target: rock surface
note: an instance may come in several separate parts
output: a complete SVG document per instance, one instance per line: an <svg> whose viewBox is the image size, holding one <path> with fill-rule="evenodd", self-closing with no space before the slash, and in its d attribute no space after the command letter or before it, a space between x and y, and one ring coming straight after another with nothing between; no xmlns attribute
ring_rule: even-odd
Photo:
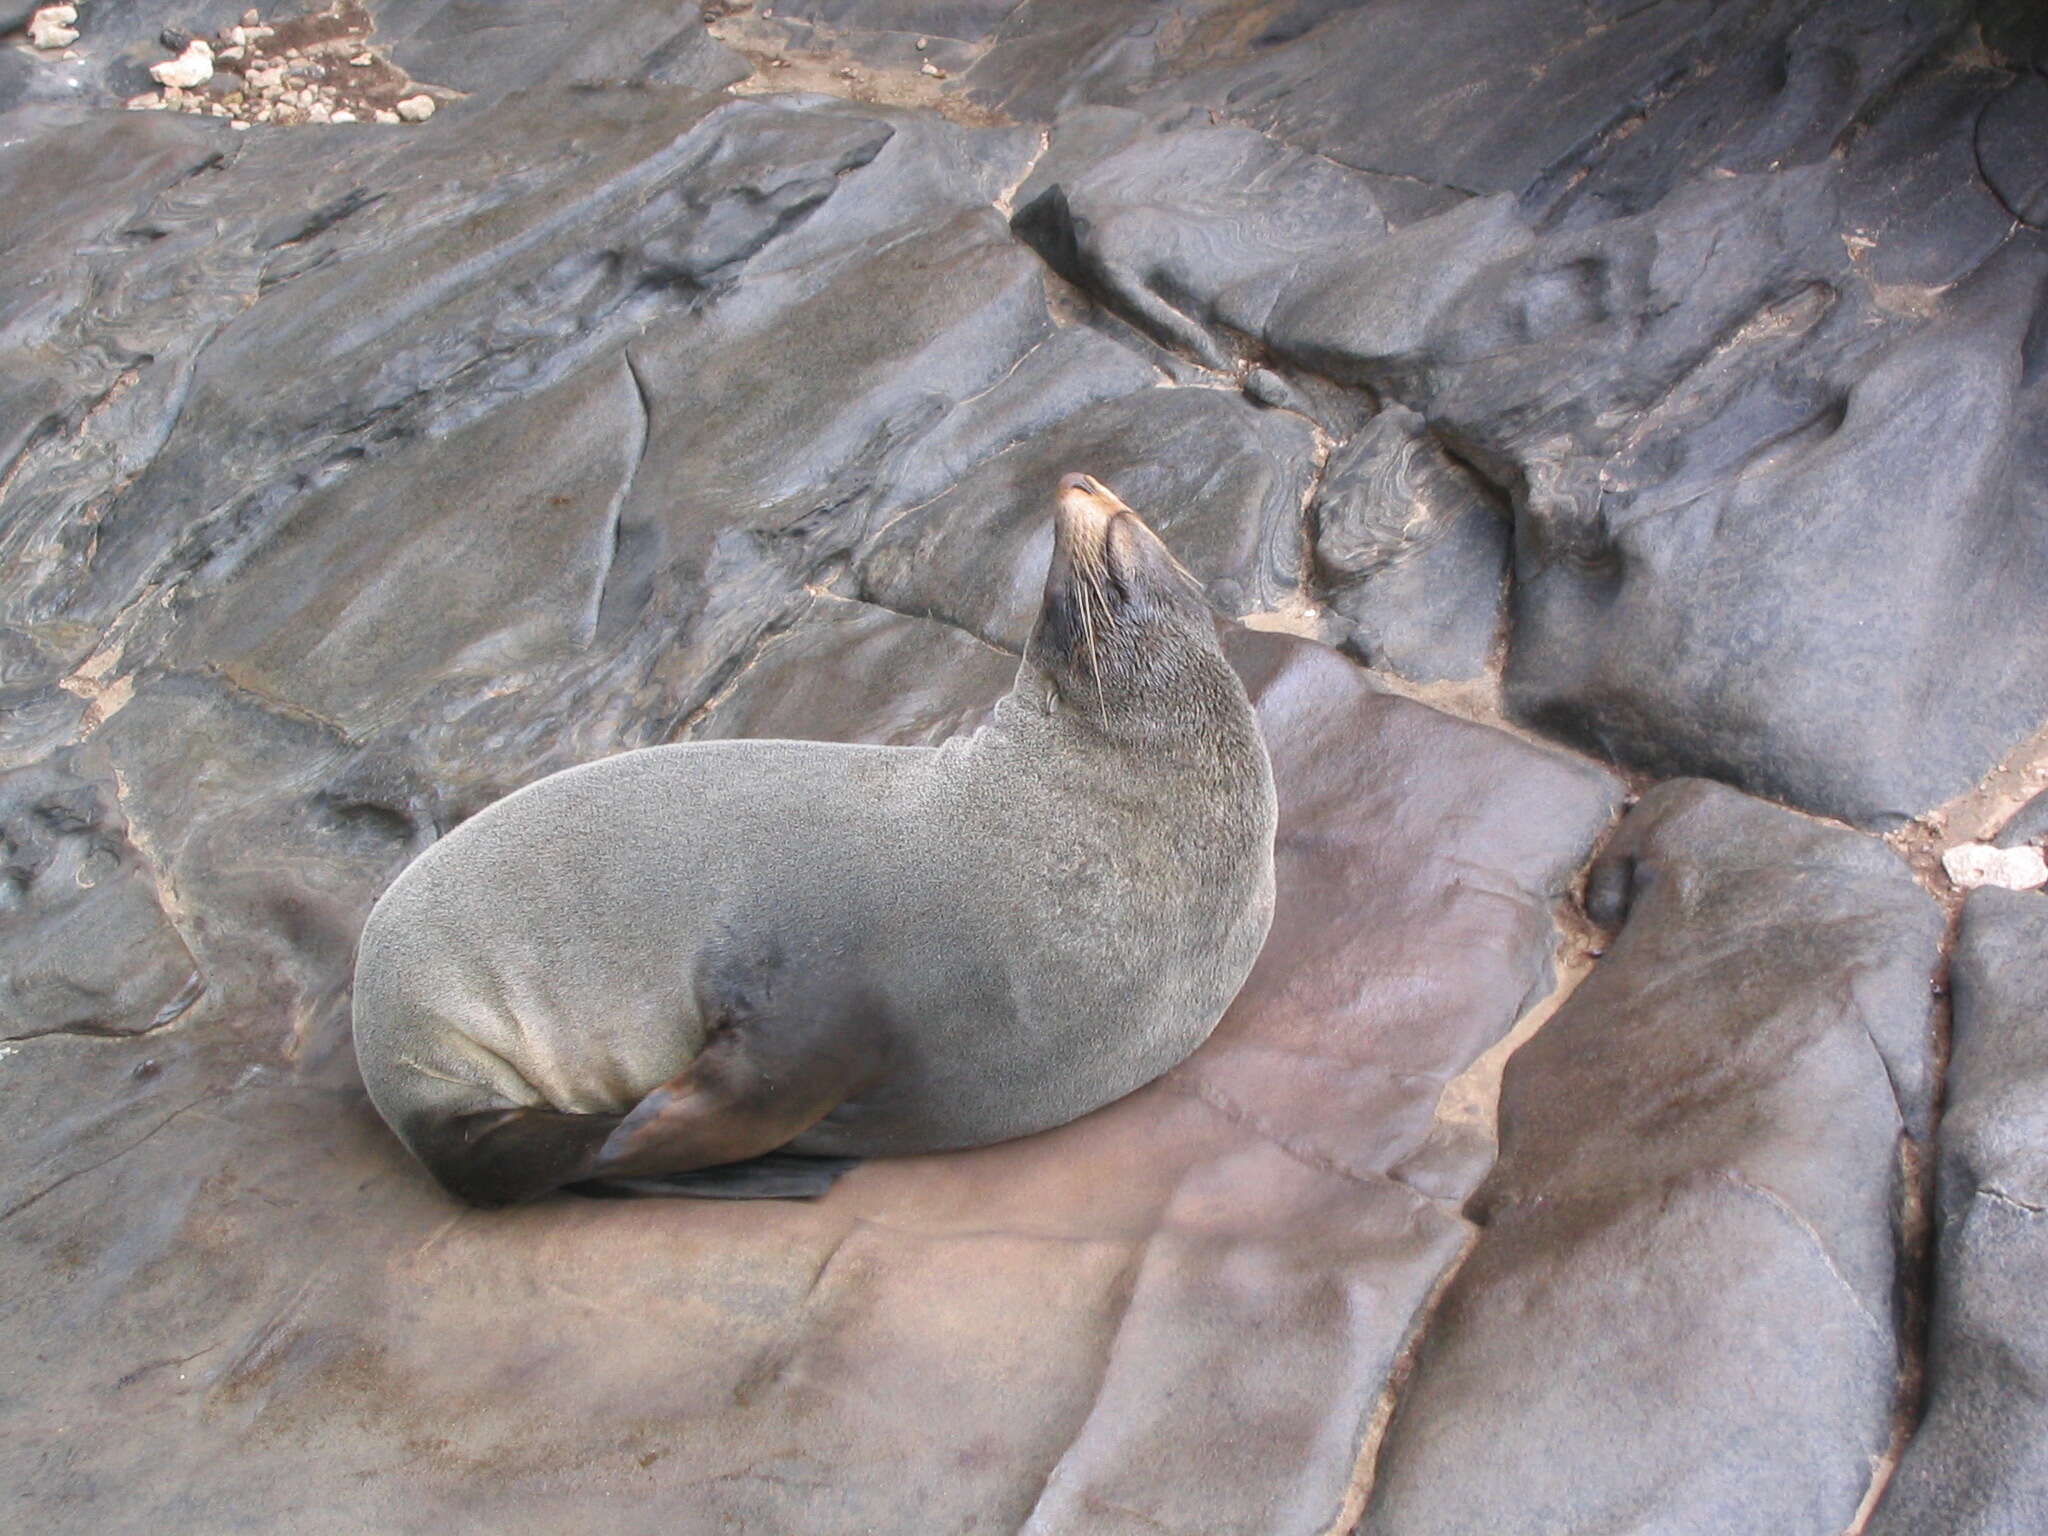
<svg viewBox="0 0 2048 1536"><path fill-rule="evenodd" d="M1507 1069L1501 1095L1501 1158L1472 1205L1483 1232L1436 1313L1391 1426L1364 1530L1375 1536L1645 1529L1835 1533L1849 1526L1888 1442L1901 1362L1893 1309L1900 1268L1901 1144L1924 1145L1933 1106L1931 991L1943 921L1902 865L1870 841L1697 781L1671 781L1643 797L1592 870L1590 903L1596 920L1621 924L1607 957Z"/></svg>
<svg viewBox="0 0 2048 1536"><path fill-rule="evenodd" d="M1935 1530L1954 1536L2015 1536L2048 1524L2048 1342L2040 1326L2040 1299L2048 1285L2048 1033L2042 1029L2043 997L2048 994L2048 896L1980 890L1966 904L1954 969L1955 1024L1937 1189L1937 1242L1926 1417L1872 1529L1873 1536L1914 1536Z"/></svg>
<svg viewBox="0 0 2048 1536"><path fill-rule="evenodd" d="M67 51L0 50L0 1071L11 1113L0 1169L0 1483L13 1525L40 1530L577 1528L1098 1532L1848 1530L1917 1409L1919 1168L1942 1168L1927 1419L1880 1522L2036 1523L2025 1377L2045 1355L2026 1189L2046 1094L2026 1056L2036 895L1973 894L1958 960L1954 1108L1936 1145L1940 913L1877 837L1965 793L2048 718L2048 213L2048 14L2016 0L1800 3L790 0L790 4L396 0L244 21L241 2L92 0ZM365 1106L348 1042L349 972L361 921L395 871L468 814L540 774L644 744L753 734L928 743L973 726L1014 674L1045 558L1050 487L1072 468L1098 474L1154 519L1208 589L1271 740L1283 799L1280 912L1266 956L1215 1039L1170 1077L1076 1126L1006 1148L860 1169L817 1205L554 1202L486 1217L443 1200ZM166 112L121 109L188 40L216 39L215 75ZM1645 795L1592 874L1592 911L1622 930L1595 966L1573 905L1625 785ZM311 66L372 77L392 124L337 122ZM1495 1170L1491 1088L1516 1024ZM310 97L259 122L250 82ZM398 102L429 86L434 114L397 132ZM2000 840L2048 837L2038 802Z"/></svg>

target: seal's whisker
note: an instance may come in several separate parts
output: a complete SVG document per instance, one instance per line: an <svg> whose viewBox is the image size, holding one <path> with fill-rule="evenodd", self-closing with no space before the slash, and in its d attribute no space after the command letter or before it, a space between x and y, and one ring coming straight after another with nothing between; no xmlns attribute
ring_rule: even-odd
<svg viewBox="0 0 2048 1536"><path fill-rule="evenodd" d="M1090 672L1098 693L1098 715L1104 730L1108 729L1106 704L1095 641L1094 607L1098 604L1102 605L1104 623L1108 621L1106 597L1101 588L1099 575L1076 564L1077 574L1084 578L1077 583L1077 608L1081 621L1085 648L1088 655Z"/></svg>

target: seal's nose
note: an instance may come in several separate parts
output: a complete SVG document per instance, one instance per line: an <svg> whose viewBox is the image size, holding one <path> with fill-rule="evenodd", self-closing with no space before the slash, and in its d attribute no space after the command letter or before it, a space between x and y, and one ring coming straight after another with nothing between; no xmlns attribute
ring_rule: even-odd
<svg viewBox="0 0 2048 1536"><path fill-rule="evenodd" d="M1117 496L1098 480L1086 474L1074 472L1062 476L1059 482L1058 500L1061 505L1077 512L1086 511L1104 518L1129 510Z"/></svg>

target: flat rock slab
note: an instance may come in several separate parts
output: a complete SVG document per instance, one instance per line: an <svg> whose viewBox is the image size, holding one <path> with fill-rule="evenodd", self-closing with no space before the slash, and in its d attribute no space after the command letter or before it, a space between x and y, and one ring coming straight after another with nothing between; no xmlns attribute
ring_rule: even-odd
<svg viewBox="0 0 2048 1536"><path fill-rule="evenodd" d="M1507 1069L1502 1086L1500 1159L1471 1206L1483 1231L1436 1312L1390 1427L1364 1529L1378 1536L1648 1529L1836 1533L1850 1524L1891 1435L1900 1356L1894 1325L1904 1140L1928 1134L1933 1043L1930 988L1943 927L1940 911L1882 844L1699 781L1672 781L1644 795L1592 871L1593 915L1622 925L1603 961Z"/></svg>
<svg viewBox="0 0 2048 1536"><path fill-rule="evenodd" d="M862 1166L816 1204L574 1200L487 1215L448 1202L385 1132L341 1065L282 1072L220 1032L170 1032L126 1043L62 1037L16 1045L0 1064L20 1114L0 1174L7 1325L35 1366L5 1385L4 1484L44 1529L262 1528L563 1530L598 1508L621 1530L1321 1532L1344 1506L1365 1424L1418 1310L1468 1230L1455 1212L1479 1171L1407 1182L1443 1087L1550 986L1554 904L1617 806L1621 785L1603 772L1378 690L1345 658L1290 637L1238 631L1229 642L1272 742L1282 802L1279 918L1253 979L1207 1046L1164 1080L1061 1131L977 1152ZM973 719L1006 685L1015 661L945 626L822 598L739 678L699 734L745 724L821 738L903 740ZM225 707L193 696L177 706L190 726ZM130 791L165 804L170 783Z"/></svg>
<svg viewBox="0 0 2048 1536"><path fill-rule="evenodd" d="M2043 1028L2044 997L2048 997L2048 895L1984 889L1967 897L1953 970L1954 1026L1938 1172L1936 1252L1925 1416L1869 1529L1877 1536L2016 1536L2048 1527L2048 1351L2040 1326L2042 1297L2048 1294L2048 1031Z"/></svg>

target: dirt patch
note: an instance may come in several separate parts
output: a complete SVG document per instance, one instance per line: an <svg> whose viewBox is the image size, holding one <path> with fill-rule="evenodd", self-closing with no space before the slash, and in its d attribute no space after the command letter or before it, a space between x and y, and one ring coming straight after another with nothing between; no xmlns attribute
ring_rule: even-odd
<svg viewBox="0 0 2048 1536"><path fill-rule="evenodd" d="M161 84L125 103L131 110L173 110L228 119L240 126L351 123L412 124L429 120L439 103L457 93L421 85L370 43L375 21L357 0L340 0L320 12L267 21L254 9L212 38L165 34L164 41L172 56L151 70Z"/></svg>
<svg viewBox="0 0 2048 1536"><path fill-rule="evenodd" d="M1991 841L2023 805L2048 788L2048 726L2021 741L1975 788L1927 812L1886 836L1885 841L1906 860L1923 886L1949 905L1960 900L1961 894L1942 866L1942 853L1955 845Z"/></svg>
<svg viewBox="0 0 2048 1536"><path fill-rule="evenodd" d="M930 38L908 39L904 64L880 64L857 57L825 26L805 24L799 28L776 19L773 5L759 6L749 3L715 3L701 8L710 35L742 55L754 70L748 78L730 87L736 95L807 92L831 95L868 105L927 110L965 127L1009 126L1011 118L968 100L953 81L958 61L950 68L927 56Z"/></svg>

